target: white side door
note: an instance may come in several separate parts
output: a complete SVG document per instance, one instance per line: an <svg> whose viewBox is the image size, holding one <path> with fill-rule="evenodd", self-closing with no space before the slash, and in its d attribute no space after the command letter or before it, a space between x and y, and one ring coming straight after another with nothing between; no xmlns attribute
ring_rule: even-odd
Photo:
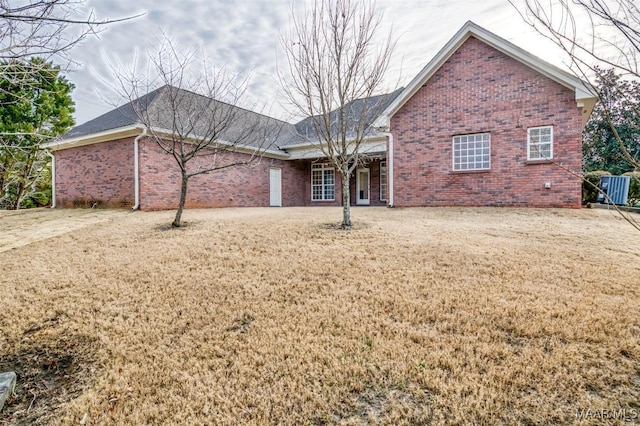
<svg viewBox="0 0 640 426"><path fill-rule="evenodd" d="M275 207L282 207L282 190L281 169L277 168L270 168L270 206Z"/></svg>

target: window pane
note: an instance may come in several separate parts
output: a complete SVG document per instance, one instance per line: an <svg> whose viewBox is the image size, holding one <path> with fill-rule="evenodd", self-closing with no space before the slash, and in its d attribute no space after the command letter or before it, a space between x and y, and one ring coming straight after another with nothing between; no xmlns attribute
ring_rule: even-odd
<svg viewBox="0 0 640 426"><path fill-rule="evenodd" d="M386 201L387 199L387 166L386 161L381 161L380 164L380 200L382 201Z"/></svg>
<svg viewBox="0 0 640 426"><path fill-rule="evenodd" d="M553 156L553 126L545 126L547 127L531 128L528 129L528 159L538 160L539 159L551 159Z"/></svg>
<svg viewBox="0 0 640 426"><path fill-rule="evenodd" d="M490 133L481 134L456 136L453 139L453 170L467 170L490 169Z"/></svg>
<svg viewBox="0 0 640 426"><path fill-rule="evenodd" d="M334 186L332 185L329 185L325 186L325 191L324 196L325 194L325 200L330 200L334 198Z"/></svg>
<svg viewBox="0 0 640 426"><path fill-rule="evenodd" d="M332 200L334 199L334 192L335 176L333 168L332 168L326 164L312 164L312 184L311 197L313 201Z"/></svg>

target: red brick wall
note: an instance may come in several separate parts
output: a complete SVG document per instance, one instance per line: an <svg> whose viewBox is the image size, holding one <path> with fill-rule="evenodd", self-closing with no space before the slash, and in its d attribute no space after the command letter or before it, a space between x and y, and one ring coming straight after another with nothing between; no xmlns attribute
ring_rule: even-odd
<svg viewBox="0 0 640 426"><path fill-rule="evenodd" d="M281 160L264 157L260 161L247 166L236 166L193 177L189 179L186 204L187 208L209 207L250 207L269 206L270 197L269 180L269 168L280 168L282 177L282 206L297 206L304 205L304 170L295 162ZM153 141L143 140L140 145L140 208L144 210L156 210L177 208L180 196L180 171L173 158L161 152L158 146ZM227 164L236 160L244 160L249 157L244 154L223 153L218 155L218 164Z"/></svg>
<svg viewBox="0 0 640 426"><path fill-rule="evenodd" d="M94 204L104 207L132 207L134 202L134 185L133 138L119 140L62 150L55 152L56 170L56 204L61 207L89 207Z"/></svg>
<svg viewBox="0 0 640 426"><path fill-rule="evenodd" d="M579 174L581 170L581 114L572 91L545 77L474 38L469 38L411 99L392 117L391 130L394 135L394 205L399 206L442 206L451 205L567 207L579 208L581 204L581 180L556 165L548 163L531 164L527 162L527 127L552 125L554 130L553 160ZM452 139L454 135L478 133L491 132L491 169L486 172L452 172ZM546 181L552 185L550 189L543 188Z"/></svg>

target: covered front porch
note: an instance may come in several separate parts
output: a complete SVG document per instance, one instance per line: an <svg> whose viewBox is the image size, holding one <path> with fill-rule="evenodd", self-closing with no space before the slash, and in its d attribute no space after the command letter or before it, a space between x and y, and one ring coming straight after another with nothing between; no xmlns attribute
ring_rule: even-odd
<svg viewBox="0 0 640 426"><path fill-rule="evenodd" d="M388 194L387 171L387 163L384 155L371 156L354 170L350 178L350 205L355 206L386 206ZM307 177L305 185L304 205L313 206L325 205L330 206L340 206L342 202L342 183L340 174L335 169L325 158L316 160L298 160Z"/></svg>

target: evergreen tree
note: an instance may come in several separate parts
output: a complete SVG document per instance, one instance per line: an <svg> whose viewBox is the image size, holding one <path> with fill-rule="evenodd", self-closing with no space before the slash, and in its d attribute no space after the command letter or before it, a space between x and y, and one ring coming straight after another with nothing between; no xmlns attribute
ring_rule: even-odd
<svg viewBox="0 0 640 426"><path fill-rule="evenodd" d="M37 191L39 187L46 187L50 178L46 154L42 147L44 143L65 132L75 123L72 115L75 109L70 94L74 87L61 73L60 68L39 58L32 58L24 61L13 61L0 63L0 138L0 205L10 209L16 209L22 206L26 194ZM34 204L46 203L49 197L36 197L39 201Z"/></svg>
<svg viewBox="0 0 640 426"><path fill-rule="evenodd" d="M597 90L601 98L594 108L589 121L585 127L583 134L584 138L583 149L583 171L605 170L617 175L633 170L640 159L640 116L638 112L640 107L640 83L635 80L625 80L612 69L606 70L596 68L597 74ZM621 139L616 138L612 126L614 127Z"/></svg>

